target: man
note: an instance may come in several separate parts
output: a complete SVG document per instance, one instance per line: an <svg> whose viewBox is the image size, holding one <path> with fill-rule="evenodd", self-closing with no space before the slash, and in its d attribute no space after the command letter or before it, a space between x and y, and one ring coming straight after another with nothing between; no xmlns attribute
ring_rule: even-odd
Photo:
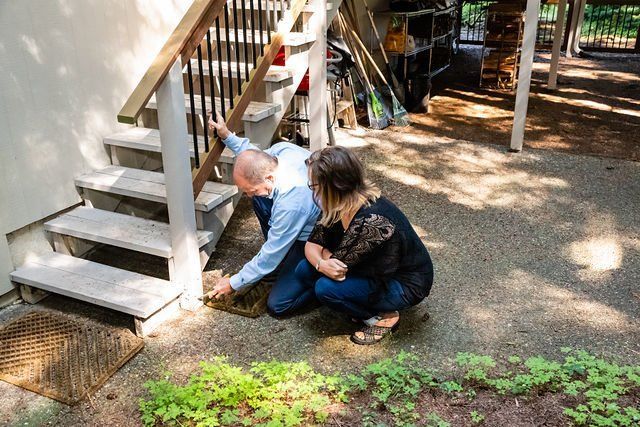
<svg viewBox="0 0 640 427"><path fill-rule="evenodd" d="M294 271L300 260L304 259L304 245L313 228L320 212L313 200L312 192L308 185L307 168L304 161L309 157L310 152L293 144L285 142L278 143L263 151L254 145L246 138L240 138L229 131L222 117L218 114L216 122L210 118L209 125L211 130L216 130L226 146L237 155L232 176L237 187L252 199L254 210L261 226L265 241L260 251L236 274L228 278L220 278L207 296L216 298L243 289L256 283L265 276L275 271L277 277L269 295L267 306L272 315L280 316L291 314L316 302L314 290L306 287L295 277Z"/></svg>

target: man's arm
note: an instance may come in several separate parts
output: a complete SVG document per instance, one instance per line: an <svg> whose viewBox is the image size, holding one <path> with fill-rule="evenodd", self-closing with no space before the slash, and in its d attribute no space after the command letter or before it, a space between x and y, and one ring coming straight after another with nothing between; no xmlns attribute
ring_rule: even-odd
<svg viewBox="0 0 640 427"><path fill-rule="evenodd" d="M255 283L268 274L275 270L299 236L309 218L309 213L305 209L295 208L290 209L278 209L274 210L272 218L272 226L268 233L266 241L256 256L250 261L235 275L231 277L231 287L237 291L248 285Z"/></svg>
<svg viewBox="0 0 640 427"><path fill-rule="evenodd" d="M261 151L260 148L251 143L248 138L241 138L232 133L231 132L227 138L223 139L223 143L237 155L244 151L249 150L257 150Z"/></svg>
<svg viewBox="0 0 640 427"><path fill-rule="evenodd" d="M228 129L223 117L219 114L218 114L215 122L211 116L210 116L208 121L210 132L216 131L221 139L222 138L223 143L237 155L242 152L249 149L260 150L260 148L250 143L249 138L242 138L238 137Z"/></svg>

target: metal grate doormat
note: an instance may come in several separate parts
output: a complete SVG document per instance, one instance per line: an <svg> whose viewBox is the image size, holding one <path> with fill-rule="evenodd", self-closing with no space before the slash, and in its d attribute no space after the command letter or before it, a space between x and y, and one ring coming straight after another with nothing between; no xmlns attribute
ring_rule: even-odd
<svg viewBox="0 0 640 427"><path fill-rule="evenodd" d="M219 300L206 300L204 304L209 307L248 317L255 318L266 312L267 299L271 288L271 282L263 280L256 285L252 287L246 292L237 293L225 296Z"/></svg>
<svg viewBox="0 0 640 427"><path fill-rule="evenodd" d="M90 393L96 390L114 373L144 346L144 342L127 329L108 327L83 319L76 319L60 313L37 311L21 317L0 329L0 379L10 383L70 405L77 403Z"/></svg>

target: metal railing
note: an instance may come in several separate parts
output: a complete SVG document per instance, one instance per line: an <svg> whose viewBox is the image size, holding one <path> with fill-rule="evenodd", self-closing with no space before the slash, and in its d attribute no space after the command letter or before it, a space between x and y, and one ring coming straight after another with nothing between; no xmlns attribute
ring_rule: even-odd
<svg viewBox="0 0 640 427"><path fill-rule="evenodd" d="M611 0L590 0L586 5L579 46L584 50L618 52L640 52L640 44L639 40L640 34L640 1L625 0L621 1Z"/></svg>
<svg viewBox="0 0 640 427"><path fill-rule="evenodd" d="M639 32L640 22L640 0L589 0L586 6L581 32L580 47L585 50L596 51L623 52L640 52ZM464 1L461 14L460 43L469 44L482 44L484 39L486 15L488 6L497 1L493 0ZM537 44L541 47L550 47L553 41L558 9L558 4L542 4L539 16L539 24L537 34ZM566 13L567 19L570 19L570 13ZM571 5L567 6L571 11Z"/></svg>
<svg viewBox="0 0 640 427"><path fill-rule="evenodd" d="M180 57L185 68L189 103L187 110L189 117L188 128L193 140L195 167L192 172L194 196L198 194L210 175L223 150L224 146L216 134L209 135L207 120L209 110L215 121L219 113L225 119L230 130L239 130L245 110L255 95L260 84L273 60L283 44L285 35L291 30L305 4L306 0L254 0L238 0L213 0L195 0L119 113L118 118L120 122L134 124L178 57Z"/></svg>

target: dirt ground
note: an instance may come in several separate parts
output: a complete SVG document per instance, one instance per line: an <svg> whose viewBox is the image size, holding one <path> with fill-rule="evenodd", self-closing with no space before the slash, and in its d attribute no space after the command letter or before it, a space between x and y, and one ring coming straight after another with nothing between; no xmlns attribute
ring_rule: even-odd
<svg viewBox="0 0 640 427"><path fill-rule="evenodd" d="M542 51L535 59L524 146L536 148L640 161L640 55L614 56L607 54L592 54L587 58L560 58L558 89L554 91L547 89L547 83L550 54ZM450 69L434 79L429 114L413 115L414 126L424 132L425 136L442 136L461 140L490 143L509 146L515 99L514 92L506 90L479 89L481 47L462 46Z"/></svg>
<svg viewBox="0 0 640 427"><path fill-rule="evenodd" d="M363 160L371 178L405 212L432 255L435 267L435 283L430 297L402 314L400 331L381 345L365 347L353 345L348 338L354 326L325 308L285 320L263 316L254 320L202 307L196 313L184 312L145 339L145 348L114 375L92 398L72 408L0 381L0 426L139 426L138 400L145 396L144 381L162 378L168 370L176 381L185 381L198 367L198 362L222 353L241 366L262 360L307 361L319 371L351 371L404 350L418 354L428 367L447 369L456 353L464 350L501 358L509 355L559 357L561 346L579 348L626 363L639 363L640 347L640 163L596 156L570 155L558 151L576 149L571 143L561 150L530 149L511 155L499 143L508 136L507 128L489 127L487 118L465 119L458 123L437 109L445 105L445 94L462 89L447 89L434 97L433 115L415 119L419 122L411 128L380 131L340 131L337 143L353 147ZM206 288L223 272L233 273L257 251L263 241L249 202L245 197L240 204L209 263L204 276ZM60 310L118 326L133 326L129 317L57 296L32 307L19 302L0 311L0 325L34 309ZM488 419L495 414L493 425L556 425L557 410L543 410L550 401L533 402L518 420L499 414L506 404L492 400L483 410ZM160 260L117 250L106 250L95 254L97 260L166 278L166 265ZM599 110L585 108L607 125L615 115L636 133L618 134L616 145L592 144L593 149L618 148L622 145L637 147L637 101L624 101L631 114L611 112L605 117ZM585 126L586 116L566 113L561 120L554 120L534 107L534 129L527 135L533 146L551 137L544 127L560 121L573 130ZM475 89L463 101L488 99L492 105L504 105L506 97L491 91L479 96ZM444 404L425 395L423 403L450 415ZM508 112L494 107L500 123L508 123ZM466 425L463 421L451 418L453 425ZM609 71L622 80L622 71Z"/></svg>

